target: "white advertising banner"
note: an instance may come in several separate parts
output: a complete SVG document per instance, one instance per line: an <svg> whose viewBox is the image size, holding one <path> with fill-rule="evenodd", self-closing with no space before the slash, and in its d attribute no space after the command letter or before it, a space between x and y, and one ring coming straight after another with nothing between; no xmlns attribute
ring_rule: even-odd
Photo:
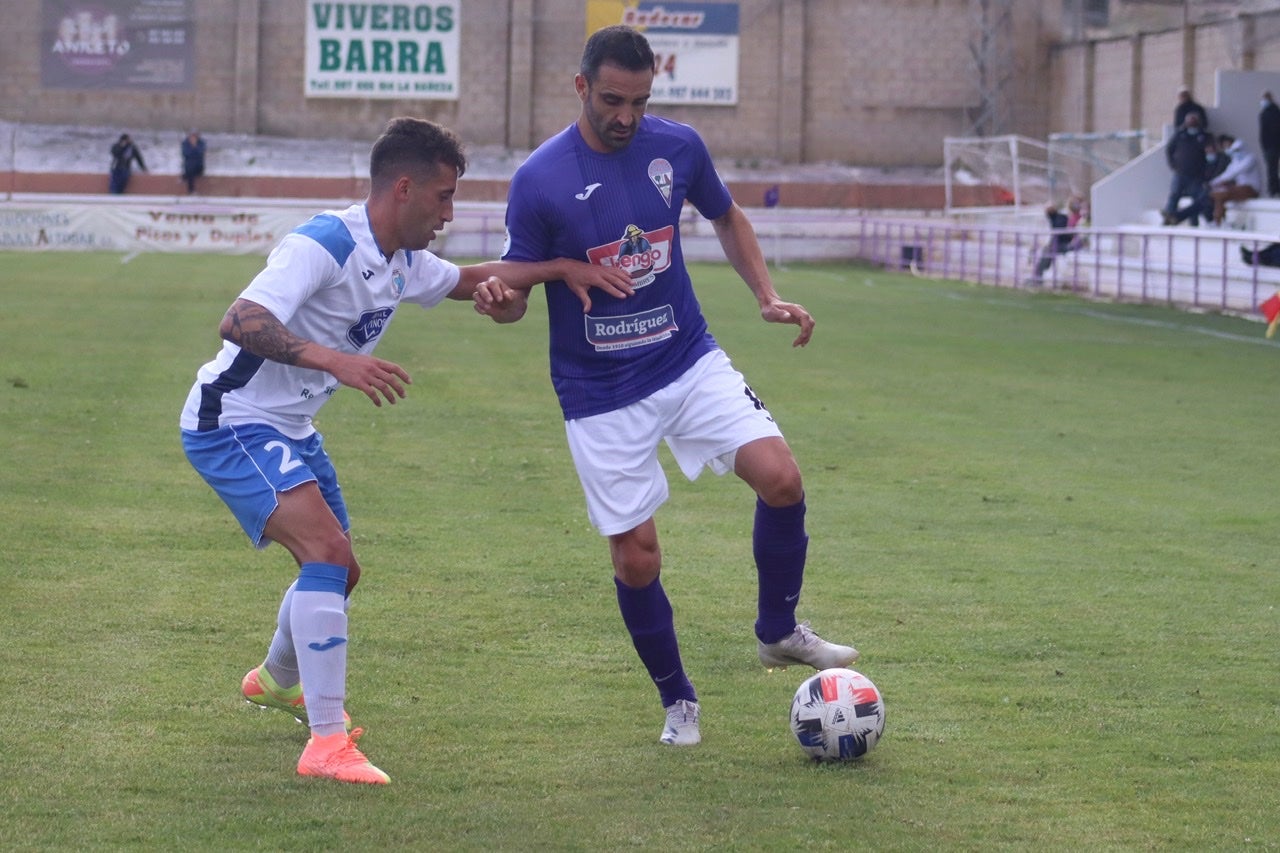
<svg viewBox="0 0 1280 853"><path fill-rule="evenodd" d="M232 254L267 253L285 235L318 211L316 207L282 208L230 207L214 210L193 210L189 206L135 205L126 206L16 203L0 205L0 250L227 253Z"/></svg>
<svg viewBox="0 0 1280 853"><path fill-rule="evenodd" d="M459 11L461 0L429 4L325 2L306 0L304 96L322 98L422 99L455 100L459 97Z"/></svg>

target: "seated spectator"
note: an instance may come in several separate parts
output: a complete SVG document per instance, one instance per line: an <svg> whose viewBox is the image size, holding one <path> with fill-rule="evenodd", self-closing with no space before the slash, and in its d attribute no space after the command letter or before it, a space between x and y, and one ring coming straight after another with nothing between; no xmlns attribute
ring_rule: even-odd
<svg viewBox="0 0 1280 853"><path fill-rule="evenodd" d="M1258 198L1262 191L1263 179L1260 165L1256 157L1244 147L1244 142L1225 133L1219 136L1220 144L1230 156L1230 162L1226 169L1210 182L1210 197L1214 224L1221 225L1225 215L1226 203Z"/></svg>
<svg viewBox="0 0 1280 853"><path fill-rule="evenodd" d="M1052 232L1044 247L1040 251L1034 274L1034 281L1038 284L1052 266L1056 256L1082 248L1084 238L1073 230L1083 221L1086 221L1086 210L1081 197L1074 195L1067 202L1068 213L1062 213L1056 205L1051 204L1044 210Z"/></svg>
<svg viewBox="0 0 1280 853"><path fill-rule="evenodd" d="M1226 135L1215 137L1211 134L1207 134L1205 144L1206 166L1205 176L1207 181L1211 181L1218 177L1224 172L1231 162L1231 155L1226 151L1229 143L1220 141Z"/></svg>

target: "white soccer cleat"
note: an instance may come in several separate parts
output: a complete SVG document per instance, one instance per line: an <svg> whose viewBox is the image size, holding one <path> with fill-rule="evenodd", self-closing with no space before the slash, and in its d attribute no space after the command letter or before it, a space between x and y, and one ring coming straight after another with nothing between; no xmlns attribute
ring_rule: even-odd
<svg viewBox="0 0 1280 853"><path fill-rule="evenodd" d="M700 715L700 705L696 702L682 699L665 708L666 719L660 742L664 744L678 746L689 746L698 744L701 740L699 723Z"/></svg>
<svg viewBox="0 0 1280 853"><path fill-rule="evenodd" d="M793 664L802 664L810 666L817 670L846 667L858 659L859 653L855 648L827 642L813 632L807 621L797 625L793 632L776 642L767 644L759 641L758 653L761 663L768 669L785 668Z"/></svg>

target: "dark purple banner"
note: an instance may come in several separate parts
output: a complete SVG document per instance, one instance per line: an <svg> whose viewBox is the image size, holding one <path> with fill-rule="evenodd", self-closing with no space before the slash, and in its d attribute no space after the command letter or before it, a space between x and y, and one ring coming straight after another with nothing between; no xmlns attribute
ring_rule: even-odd
<svg viewBox="0 0 1280 853"><path fill-rule="evenodd" d="M192 0L42 0L41 84L48 89L114 89L156 91L182 91L194 88L194 23L191 12Z"/></svg>

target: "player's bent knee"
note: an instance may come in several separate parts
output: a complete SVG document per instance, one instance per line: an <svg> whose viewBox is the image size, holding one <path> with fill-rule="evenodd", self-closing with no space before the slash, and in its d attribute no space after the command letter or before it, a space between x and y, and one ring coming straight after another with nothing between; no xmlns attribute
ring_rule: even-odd
<svg viewBox="0 0 1280 853"><path fill-rule="evenodd" d="M759 455L748 465L739 466L738 475L749 484L761 499L770 506L779 507L794 505L804 498L804 489L802 475L794 458L789 451L781 454Z"/></svg>
<svg viewBox="0 0 1280 853"><path fill-rule="evenodd" d="M766 484L761 488L757 488L757 493L764 503L775 508L795 505L804 499L804 490L802 481L797 472L796 476L783 479Z"/></svg>
<svg viewBox="0 0 1280 853"><path fill-rule="evenodd" d="M661 553L655 530L651 522L626 533L609 537L611 555L616 577L626 586L639 589L646 587L658 577L661 567Z"/></svg>

